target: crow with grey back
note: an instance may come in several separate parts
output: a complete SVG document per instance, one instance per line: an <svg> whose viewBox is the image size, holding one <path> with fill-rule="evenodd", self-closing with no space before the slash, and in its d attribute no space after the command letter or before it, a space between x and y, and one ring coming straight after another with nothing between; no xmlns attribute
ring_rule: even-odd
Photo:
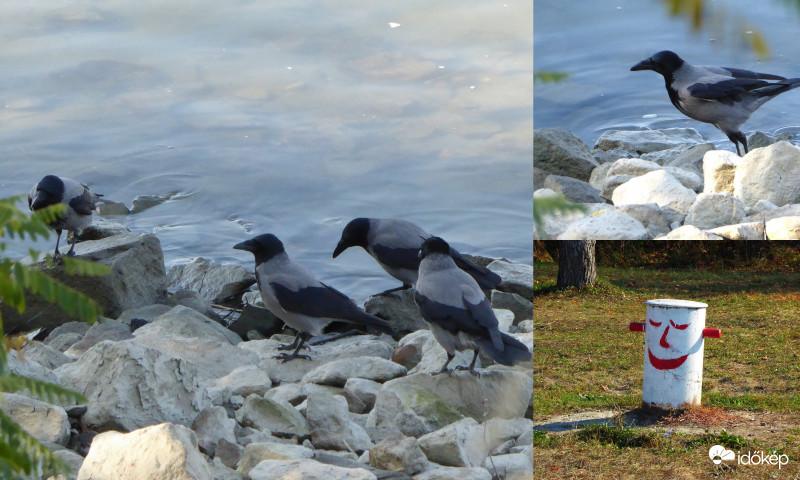
<svg viewBox="0 0 800 480"><path fill-rule="evenodd" d="M532 354L523 343L499 330L497 318L479 286L472 277L457 267L450 254L450 247L442 238L432 237L424 241L419 253L421 259L414 297L423 317L429 325L436 340L447 352L447 360L439 373L448 372L447 367L455 355L456 350L474 349L474 356L469 367L457 366L458 370L467 369L473 374L477 373L474 368L479 351L482 350L498 363L505 365L511 365L532 359Z"/></svg>
<svg viewBox="0 0 800 480"><path fill-rule="evenodd" d="M307 269L289 258L281 241L274 234L263 234L234 246L233 248L252 252L255 257L255 272L262 299L266 308L298 332L292 345L283 345L277 348L284 350L295 350L289 354L283 353L274 357L281 359L285 362L299 357L311 358L305 355L298 355L299 351L310 337L321 335L325 327L332 322L340 321L372 327L382 332L391 334L392 330L386 322L363 311L347 296L335 289L321 282Z"/></svg>
<svg viewBox="0 0 800 480"><path fill-rule="evenodd" d="M333 253L333 259L349 247L360 246L371 255L386 272L403 283L403 288L412 287L417 281L420 260L418 254L424 240L432 236L412 222L393 218L356 218L347 224ZM473 277L483 290L490 290L498 287L501 282L500 276L486 268L475 263L462 256L457 250L451 248L451 254L457 266Z"/></svg>
<svg viewBox="0 0 800 480"><path fill-rule="evenodd" d="M630 71L651 70L664 76L667 91L672 104L682 113L690 118L715 125L719 129L735 144L738 154L742 155L738 144L743 146L744 154L748 153L747 139L740 129L754 111L779 94L800 86L800 78L789 79L776 75L761 73L735 68L690 65L672 51L661 51L633 66Z"/></svg>
<svg viewBox="0 0 800 480"><path fill-rule="evenodd" d="M51 175L47 175L29 190L28 204L31 211L36 211L46 207L62 203L66 206L66 212L49 226L57 232L57 239L54 256L60 256L59 247L60 237L63 230L67 230L72 236L71 246L67 254L69 256L73 255L77 237L81 231L90 225L92 220L92 213L96 208L96 201L101 195L93 194L87 186L68 178Z"/></svg>

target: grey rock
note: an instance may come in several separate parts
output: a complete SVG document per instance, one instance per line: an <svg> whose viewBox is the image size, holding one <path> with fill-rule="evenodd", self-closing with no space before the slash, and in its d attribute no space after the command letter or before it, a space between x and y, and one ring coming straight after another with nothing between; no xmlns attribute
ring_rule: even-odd
<svg viewBox="0 0 800 480"><path fill-rule="evenodd" d="M117 342L104 341L92 347L75 362L63 365L54 371L60 385L83 394L88 400L88 410L81 420L96 431L114 429L127 431L164 422L190 425L196 414L208 405L205 390L200 384L198 368L191 363L153 348L143 345L133 339Z"/></svg>
<svg viewBox="0 0 800 480"><path fill-rule="evenodd" d="M34 341L28 343L23 347L22 352L27 360L35 361L44 367L52 370L72 361L71 359L58 350L41 342Z"/></svg>
<svg viewBox="0 0 800 480"><path fill-rule="evenodd" d="M308 436L311 432L307 420L291 405L285 402L261 397L254 394L247 397L244 404L236 413L236 420L240 425L276 433L290 433L299 436Z"/></svg>
<svg viewBox="0 0 800 480"><path fill-rule="evenodd" d="M677 156L671 161L666 164L666 166L681 168L701 176L703 175L703 167L704 157L707 152L715 150L715 145L708 143L705 144L697 145L690 148Z"/></svg>
<svg viewBox="0 0 800 480"><path fill-rule="evenodd" d="M243 480L246 478L241 473L228 466L219 458L214 458L209 464L212 477L215 480Z"/></svg>
<svg viewBox="0 0 800 480"><path fill-rule="evenodd" d="M533 178L534 190L538 189L543 188L544 182L546 178L550 173L537 167L533 167Z"/></svg>
<svg viewBox="0 0 800 480"><path fill-rule="evenodd" d="M491 471L496 472L498 477L510 480L519 479L529 479L533 478L533 449L531 444L521 452L503 455L495 455L485 460L484 467Z"/></svg>
<svg viewBox="0 0 800 480"><path fill-rule="evenodd" d="M679 155L685 152L692 147L692 145L686 144L680 144L670 148L649 153L642 154L641 157L644 160L651 161L663 166L672 161Z"/></svg>
<svg viewBox="0 0 800 480"><path fill-rule="evenodd" d="M232 345L236 345L242 341L236 334L230 331L217 322L188 307L178 305L157 317L147 324L135 331L134 335L139 339L148 336L156 337L161 336L177 336L201 339L212 339Z"/></svg>
<svg viewBox="0 0 800 480"><path fill-rule="evenodd" d="M254 364L247 364L235 368L229 373L210 382L208 386L208 395L212 402L217 405L222 405L233 396L237 395L246 397L252 394L263 395L271 388L272 383L267 373ZM249 355L251 352L242 352Z"/></svg>
<svg viewBox="0 0 800 480"><path fill-rule="evenodd" d="M527 319L532 319L533 311L533 305L532 301L517 294L494 290L491 294L491 306L495 309L505 309L511 311L514 316L514 323L516 324Z"/></svg>
<svg viewBox="0 0 800 480"><path fill-rule="evenodd" d="M720 236L728 240L765 240L765 225L761 222L750 222L748 223L740 223L733 225L728 225L715 228L708 230L708 233Z"/></svg>
<svg viewBox="0 0 800 480"><path fill-rule="evenodd" d="M601 167L607 164L612 163L622 158L632 158L631 153L621 149L617 149L606 151L605 150L593 149L591 152L593 157L600 166Z"/></svg>
<svg viewBox="0 0 800 480"><path fill-rule="evenodd" d="M303 446L273 442L260 442L249 444L245 447L237 470L244 475L249 475L252 469L261 462L265 460L282 460L311 459L314 455L314 451Z"/></svg>
<svg viewBox="0 0 800 480"><path fill-rule="evenodd" d="M439 372L447 359L447 355L445 349L436 341L431 331L419 331L409 335L400 340L407 346L413 346L420 352L421 358L413 368L409 370L409 374L428 373L433 374ZM467 365L471 362L473 353L470 349L464 351L456 352L455 356L450 363L450 369L458 365ZM480 356L476 363L476 368L481 368L483 364Z"/></svg>
<svg viewBox="0 0 800 480"><path fill-rule="evenodd" d="M680 182L684 187L697 193L703 191L703 178L701 174L695 173L681 168L668 166L663 169Z"/></svg>
<svg viewBox="0 0 800 480"><path fill-rule="evenodd" d="M613 197L613 192L621 185L636 177L630 175L624 174L615 175L606 177L601 187L601 195L604 199L611 200Z"/></svg>
<svg viewBox="0 0 800 480"><path fill-rule="evenodd" d="M663 168L658 163L638 158L623 158L616 161L612 164L607 172L607 177L618 175L628 175L632 177L637 177Z"/></svg>
<svg viewBox="0 0 800 480"><path fill-rule="evenodd" d="M561 175L549 175L545 181L544 186L560 194L574 202L583 203L601 203L605 200L600 195L600 190L591 186L588 182Z"/></svg>
<svg viewBox="0 0 800 480"><path fill-rule="evenodd" d="M131 213L136 214L148 209L154 207L163 203L170 199L171 195L138 195L133 199L132 204Z"/></svg>
<svg viewBox="0 0 800 480"><path fill-rule="evenodd" d="M13 374L31 378L50 383L57 383L57 379L53 372L48 368L41 365L37 362L29 359L21 360L18 353L15 349L8 352L6 359L9 371Z"/></svg>
<svg viewBox="0 0 800 480"><path fill-rule="evenodd" d="M133 337L128 326L119 322L112 320L107 320L102 323L99 322L92 325L82 339L74 344L63 353L68 357L73 359L81 356L89 349L95 345L103 341L120 341L129 339Z"/></svg>
<svg viewBox="0 0 800 480"><path fill-rule="evenodd" d="M241 339L245 340L249 339L248 333L255 330L267 338L279 332L283 329L284 323L277 317L264 307L260 307L249 304L245 304L240 315L229 324L227 328L238 335Z"/></svg>
<svg viewBox="0 0 800 480"><path fill-rule="evenodd" d="M102 216L116 216L127 215L131 213L129 208L123 203L120 202L104 201L97 206L97 213Z"/></svg>
<svg viewBox="0 0 800 480"><path fill-rule="evenodd" d="M124 311L118 316L117 321L130 326L133 320L136 319L142 320L146 323L150 323L160 316L170 311L172 307L164 304L154 304L151 305L129 309Z"/></svg>
<svg viewBox="0 0 800 480"><path fill-rule="evenodd" d="M671 232L666 235L656 238L656 240L723 240L723 237L701 230L692 225L685 225L671 231Z"/></svg>
<svg viewBox="0 0 800 480"><path fill-rule="evenodd" d="M239 464L244 452L244 448L236 443L228 441L223 438L219 439L215 448L215 460L220 460L221 463L230 468L235 469Z"/></svg>
<svg viewBox="0 0 800 480"><path fill-rule="evenodd" d="M387 438L375 445L369 451L369 464L373 467L383 470L402 472L411 475L419 473L426 469L428 465L428 461L425 455L420 448L416 438L399 435Z"/></svg>
<svg viewBox="0 0 800 480"><path fill-rule="evenodd" d="M66 463L71 471L72 475L66 478L71 479L76 477L84 461L84 457L74 451L67 449L53 451L53 455Z"/></svg>
<svg viewBox="0 0 800 480"><path fill-rule="evenodd" d="M703 230L711 229L722 226L736 224L740 222L745 216L745 208L744 203L736 197L726 193L702 193L697 196L695 201L689 209L688 213L684 221L688 225L693 225Z"/></svg>
<svg viewBox="0 0 800 480"><path fill-rule="evenodd" d="M734 194L742 200L746 206L751 206L763 199L779 206L790 204L800 203L800 148L784 141L769 146L754 150L747 154L736 169L734 180Z"/></svg>
<svg viewBox="0 0 800 480"><path fill-rule="evenodd" d="M151 234L137 233L127 233L92 241L80 242L75 246L76 257L107 265L110 269L110 274L98 277L76 276L68 275L62 265L56 265L51 268L39 263L33 267L88 295L98 302L105 317L115 318L126 309L163 302L166 298L166 280L163 257L159 240ZM6 307L2 307L2 315L7 334L18 330L28 330L40 327L53 328L69 320L60 308L36 295L30 294L26 296L26 309L23 316Z"/></svg>
<svg viewBox="0 0 800 480"><path fill-rule="evenodd" d="M589 179L591 172L598 164L593 157L589 148L582 140L567 130L552 128L534 130L534 166L553 174L566 176L585 181Z"/></svg>
<svg viewBox="0 0 800 480"><path fill-rule="evenodd" d="M66 445L70 436L70 426L67 415L62 407L53 405L18 394L12 393L3 393L0 403L0 410L9 417L28 433L40 441L56 443L60 445Z"/></svg>
<svg viewBox="0 0 800 480"><path fill-rule="evenodd" d="M756 205L760 205L761 210L757 212L755 206L750 211L756 211L743 219L743 223L748 222L765 222L777 218L791 216L796 216L800 215L800 204L794 204L771 208L774 205L767 201L759 201Z"/></svg>
<svg viewBox="0 0 800 480"><path fill-rule="evenodd" d="M365 307L366 312L376 316L387 321L395 332L402 334L409 332L428 328L427 324L422 317L416 304L413 297L413 289L410 288L386 294L373 295L366 300Z"/></svg>
<svg viewBox="0 0 800 480"><path fill-rule="evenodd" d="M51 347L63 353L65 351L83 338L83 335L76 333L63 333L65 334L60 334L52 338L48 337L46 340L46 344Z"/></svg>
<svg viewBox="0 0 800 480"><path fill-rule="evenodd" d="M220 320L219 316L214 309L211 301L204 297L198 292L186 289L180 289L170 294L166 302L168 306L176 306L180 305L188 307L207 317L219 322Z"/></svg>
<svg viewBox="0 0 800 480"><path fill-rule="evenodd" d="M703 143L703 138L696 130L689 128L671 128L660 130L631 131L623 130L610 130L603 133L594 146L595 149L606 150L620 149L640 155L646 153L669 149L682 144L693 144Z"/></svg>
<svg viewBox="0 0 800 480"><path fill-rule="evenodd" d="M697 196L695 192L685 187L669 173L663 170L657 170L632 179L615 189L611 200L615 206L630 204L655 203L662 207L668 207L685 214Z"/></svg>
<svg viewBox="0 0 800 480"><path fill-rule="evenodd" d="M604 163L593 169L588 182L594 188L601 192L603 191L607 176L608 171L613 165L616 160ZM543 188L543 182L542 185L540 188ZM538 188L534 189L537 190Z"/></svg>
<svg viewBox="0 0 800 480"><path fill-rule="evenodd" d="M54 328L45 339L45 343L58 336L59 335L69 333L75 333L80 335L81 337L87 333L91 326L88 323L76 321L70 321L62 324Z"/></svg>
<svg viewBox="0 0 800 480"><path fill-rule="evenodd" d="M728 193L733 194L734 190L734 180L737 166L741 163L741 158L733 152L715 150L707 153L703 159L703 169L705 189L704 193Z"/></svg>
<svg viewBox="0 0 800 480"><path fill-rule="evenodd" d="M365 430L350 418L346 399L342 396L318 393L308 396L307 401L306 417L311 430L311 440L315 448L352 451L360 453L371 448L373 444Z"/></svg>
<svg viewBox="0 0 800 480"><path fill-rule="evenodd" d="M579 220L570 224L568 228L558 236L558 240L585 240L589 239L600 240L645 240L649 238L648 232L642 223L631 216L618 210L614 210Z"/></svg>
<svg viewBox="0 0 800 480"><path fill-rule="evenodd" d="M776 137L765 133L756 131L751 133L747 137L748 146L751 151L757 148L762 148L773 144L783 140L788 141L792 139L793 135L789 132L784 132Z"/></svg>
<svg viewBox="0 0 800 480"><path fill-rule="evenodd" d="M187 289L196 291L212 302L219 303L229 298L239 296L256 282L254 272L239 265L224 265L199 257L194 259L189 263L172 267L168 273L170 287Z"/></svg>
<svg viewBox="0 0 800 480"><path fill-rule="evenodd" d="M377 480L376 476L367 470L360 468L345 468L331 465L327 465L311 459L301 459L297 460L264 460L249 472L250 480L282 480L297 479L320 480Z"/></svg>
<svg viewBox="0 0 800 480"><path fill-rule="evenodd" d="M800 240L800 216L786 216L772 219L766 222L765 229L766 237L770 240Z"/></svg>
<svg viewBox="0 0 800 480"><path fill-rule="evenodd" d="M441 428L466 416L481 420L485 418L514 418L523 417L532 399L533 381L529 375L512 370L484 370L480 377L465 373L432 376L427 374L410 375L386 382L379 390L374 409L370 412L367 426L373 441L379 441L398 431L407 436L417 437Z"/></svg>
<svg viewBox="0 0 800 480"><path fill-rule="evenodd" d="M224 408L217 406L209 406L203 410L197 415L192 423L191 428L196 434L198 445L201 451L214 458L216 446L221 439L235 444L236 440L234 430L236 423L234 419L229 418Z"/></svg>
<svg viewBox="0 0 800 480"><path fill-rule="evenodd" d="M617 206L617 210L630 216L639 221L645 228L647 232L648 238L654 238L666 234L670 231L670 227L661 210L654 202L649 204L632 204Z"/></svg>
<svg viewBox="0 0 800 480"><path fill-rule="evenodd" d="M501 284L498 288L498 290L511 293L515 293L526 298L533 298L533 269L532 265L513 263L501 260L494 260L487 268L500 276L502 280Z"/></svg>
<svg viewBox="0 0 800 480"><path fill-rule="evenodd" d="M199 451L195 434L186 426L163 423L125 434L114 431L109 431L96 436L78 475L78 480L87 480L109 478L124 480L132 479L212 480L211 472L207 463Z"/></svg>
<svg viewBox="0 0 800 480"><path fill-rule="evenodd" d="M419 442L420 447L430 461L443 465L461 467L474 467L481 466L489 453L489 448L482 436L482 426L475 420L469 417L458 421L420 437Z"/></svg>
<svg viewBox="0 0 800 480"><path fill-rule="evenodd" d="M359 378L349 378L344 385L343 395L347 400L350 412L359 413L364 413L368 412L373 408L377 394L381 384L375 381Z"/></svg>
<svg viewBox="0 0 800 480"><path fill-rule="evenodd" d="M334 386L343 387L349 378L360 378L377 381L381 383L406 374L406 368L387 359L376 357L352 357L331 361L321 365L308 372L303 378L303 382Z"/></svg>
<svg viewBox="0 0 800 480"><path fill-rule="evenodd" d="M97 240L120 234L126 234L131 232L131 230L122 224L95 217L90 225L82 231L79 237L79 241Z"/></svg>
<svg viewBox="0 0 800 480"><path fill-rule="evenodd" d="M492 476L487 469L480 467L453 467L437 466L419 474L414 476L414 480L492 480Z"/></svg>

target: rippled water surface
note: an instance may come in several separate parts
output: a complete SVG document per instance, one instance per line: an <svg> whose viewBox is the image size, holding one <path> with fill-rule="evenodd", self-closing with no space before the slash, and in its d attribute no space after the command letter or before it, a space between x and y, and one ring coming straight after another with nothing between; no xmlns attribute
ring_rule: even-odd
<svg viewBox="0 0 800 480"><path fill-rule="evenodd" d="M631 72L629 67L661 50L673 50L690 63L701 65L717 65L743 68L791 77L800 77L800 3L787 1L716 0L702 2L705 14L698 30L693 30L689 17L669 15L666 1L650 0L579 0L567 2L555 0L536 0L534 15L534 50L536 71L567 73L566 80L554 83L537 83L534 89L534 128L555 127L568 128L592 146L603 131L613 129L691 127L722 148L734 151L732 143L713 126L688 119L679 113L669 101L662 77L654 72L646 71ZM790 132L800 136L800 89L781 95L758 110L743 127L746 133L758 130L770 133ZM760 34L768 48L770 56L760 60L751 46Z"/></svg>
<svg viewBox="0 0 800 480"><path fill-rule="evenodd" d="M459 0L386 2L146 1L69 2L49 0L29 3L8 2L1 5L0 39L3 43L0 100L0 197L26 193L43 175L53 173L78 179L109 199L129 204L136 195L178 193L179 198L132 216L116 218L135 231L155 232L161 240L168 267L198 256L252 267L252 255L230 249L233 244L260 233L273 232L283 240L290 255L308 266L324 280L360 300L377 291L398 285L362 251L350 250L335 260L329 258L345 223L356 216L394 216L412 220L467 252L531 263L532 5L530 1L464 2ZM13 244L10 253L24 253L28 245ZM53 240L34 244L39 249L51 249Z"/></svg>

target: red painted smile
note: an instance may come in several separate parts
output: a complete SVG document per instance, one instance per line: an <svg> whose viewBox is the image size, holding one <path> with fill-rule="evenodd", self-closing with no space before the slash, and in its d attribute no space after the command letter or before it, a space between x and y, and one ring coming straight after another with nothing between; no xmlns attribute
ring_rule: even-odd
<svg viewBox="0 0 800 480"><path fill-rule="evenodd" d="M676 368L680 366L684 363L688 356L689 355L685 355L677 358L671 359L661 359L653 355L648 347L648 354L651 365L655 368L661 370L665 370L672 369Z"/></svg>

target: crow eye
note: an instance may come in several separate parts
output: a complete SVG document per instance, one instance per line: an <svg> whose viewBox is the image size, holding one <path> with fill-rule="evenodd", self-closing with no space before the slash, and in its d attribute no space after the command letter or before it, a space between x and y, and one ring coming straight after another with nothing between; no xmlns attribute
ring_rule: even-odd
<svg viewBox="0 0 800 480"><path fill-rule="evenodd" d="M657 323L652 320L653 319L648 319L649 323L655 327L659 327L662 323L663 322L659 322Z"/></svg>

